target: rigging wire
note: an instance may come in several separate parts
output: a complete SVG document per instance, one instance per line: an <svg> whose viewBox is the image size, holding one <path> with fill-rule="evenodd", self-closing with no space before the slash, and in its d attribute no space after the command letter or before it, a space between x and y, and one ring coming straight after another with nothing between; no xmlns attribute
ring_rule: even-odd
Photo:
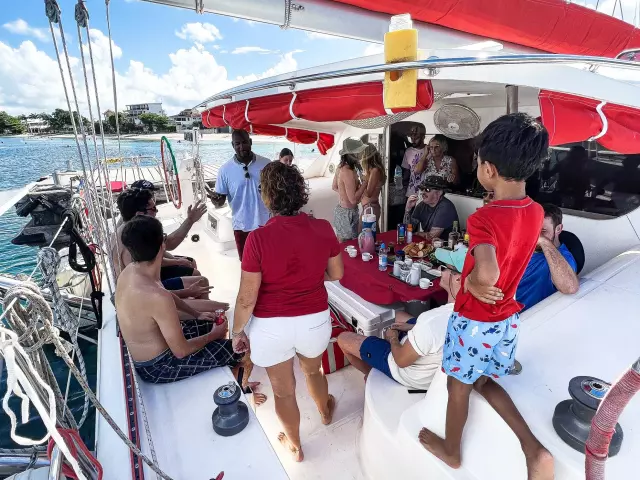
<svg viewBox="0 0 640 480"><path fill-rule="evenodd" d="M110 0L105 0L106 14L106 18L108 34L109 48L111 65L112 75L112 82L114 103L116 131L118 146L118 158L122 158L121 151L121 143L119 119L118 103L116 83L116 76L113 53L112 39L110 21Z"/></svg>
<svg viewBox="0 0 640 480"><path fill-rule="evenodd" d="M44 0L45 6L45 12L48 18L57 59L73 129L86 185L88 200L87 204L91 221L95 228L98 242L102 245L106 245L101 227L105 224L102 215L103 208L95 186L90 163L89 149L84 127L80 130L86 156L86 163L78 137L78 132L75 121L75 114L82 121L69 58L60 9L57 0ZM70 85L76 110L72 111L61 58L53 28L53 23L57 23L63 48ZM101 259L105 273L108 272L104 258ZM111 289L110 278L107 274L107 280Z"/></svg>

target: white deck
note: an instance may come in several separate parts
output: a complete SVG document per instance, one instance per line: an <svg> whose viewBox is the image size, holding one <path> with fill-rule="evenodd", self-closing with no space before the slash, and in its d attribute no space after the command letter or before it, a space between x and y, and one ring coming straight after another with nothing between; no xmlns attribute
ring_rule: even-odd
<svg viewBox="0 0 640 480"><path fill-rule="evenodd" d="M292 461L290 455L278 442L277 435L281 430L275 411L269 380L264 369L255 367L251 380L263 382L260 390L269 397L265 404L256 409L256 415L268 439L291 480L323 479L330 478L342 480L362 479L356 456L356 445L361 426L364 401L364 386L363 375L351 366L328 376L329 390L336 397L337 405L333 425L323 426L314 403L307 391L303 375L296 361L297 395L301 416L301 438L306 460L299 464ZM192 256L197 260L199 269L215 287L210 295L212 299L228 302L234 306L240 279L240 263L235 249L219 252L218 247L208 235L204 234L199 242L193 243L188 239L176 250L180 254ZM197 409L206 406L210 418L213 388L207 386L208 393L197 401L189 398L189 404ZM171 405L169 400L165 400L164 408L177 408L179 412L188 407L184 405L184 396L178 395L174 400L175 404ZM204 374L189 380L195 385L209 384ZM178 225L175 221L162 219L166 229L170 231L172 227ZM162 206L161 216L175 212L172 206ZM275 478L262 473L258 478ZM173 385L178 391L183 382ZM191 232L196 233L201 226L197 225ZM157 391L167 386L153 386ZM206 427L210 429L210 419ZM242 452L250 451L243 447Z"/></svg>
<svg viewBox="0 0 640 480"><path fill-rule="evenodd" d="M174 384L160 385L140 384L159 466L176 479L213 478L221 471L225 471L225 478L249 479L256 478L326 479L359 480L363 478L357 458L357 444L361 427L364 401L364 383L362 375L351 366L328 376L330 392L338 399L333 425L322 426L314 403L307 392L303 376L296 362L297 393L301 414L301 435L305 456L305 462L296 464L276 439L281 430L275 413L272 393L266 372L257 366L251 378L264 384L261 390L269 397L267 402L257 409L246 429L235 437L223 438L214 433L211 424L211 415L214 409L213 393L218 386L229 381L231 375L228 369L218 369ZM193 227L191 233L201 233L199 242L195 243L188 237L175 253L196 257L201 273L207 276L214 287L210 298L234 304L240 280L240 264L235 249L222 252L209 235L201 230L205 226L201 223ZM125 416L121 369L112 305L105 306L105 325L103 329L100 356L101 386L118 394L101 396L109 412L124 426ZM128 450L103 421L99 421L98 442L98 457L105 469L105 478L131 478ZM160 209L160 218L169 233L181 221L172 205L162 205ZM138 406L143 450L149 454L141 411ZM145 475L154 476L150 469L145 468Z"/></svg>

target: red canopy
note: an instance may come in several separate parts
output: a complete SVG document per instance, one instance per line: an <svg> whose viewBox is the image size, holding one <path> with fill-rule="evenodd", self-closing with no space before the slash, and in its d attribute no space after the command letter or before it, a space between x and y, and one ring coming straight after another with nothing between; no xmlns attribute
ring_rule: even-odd
<svg viewBox="0 0 640 480"><path fill-rule="evenodd" d="M413 19L485 37L517 44L554 53L614 57L626 49L640 47L640 30L630 24L616 18L564 0L419 0L333 0L337 2L392 15L410 13Z"/></svg>
<svg viewBox="0 0 640 480"><path fill-rule="evenodd" d="M597 136L603 131L604 123L596 108L603 102L578 96L542 90L539 95L539 99L542 121L549 132L551 145L559 145L576 142L584 141ZM605 103L601 109L606 119L607 126L605 134L596 140L607 149L620 153L627 154L640 153L640 110L620 105Z"/></svg>
<svg viewBox="0 0 640 480"><path fill-rule="evenodd" d="M371 82L336 86L290 93L280 94L233 102L208 109L202 113L202 121L205 128L223 127L228 125L235 129L251 130L255 134L278 135L286 136L291 142L308 144L318 141L318 148L324 154L333 144L333 136L309 131L271 126L275 124L284 124L294 119L301 119L317 122L325 122L368 119L391 113L425 110L433 105L433 90L431 82L427 80L418 81L416 108L385 110L383 103L383 82Z"/></svg>

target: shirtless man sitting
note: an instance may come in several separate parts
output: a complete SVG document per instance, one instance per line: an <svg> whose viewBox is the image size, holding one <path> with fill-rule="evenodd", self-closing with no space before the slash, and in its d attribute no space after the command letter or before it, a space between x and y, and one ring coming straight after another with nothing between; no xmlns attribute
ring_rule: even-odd
<svg viewBox="0 0 640 480"><path fill-rule="evenodd" d="M227 338L228 324L215 325L205 313L196 318L181 322L171 293L161 286L160 275L166 238L159 220L146 216L138 216L124 224L121 239L132 260L123 270L118 280L116 291L116 306L120 329L136 369L142 380L152 383L169 383L181 380L214 368L228 366L235 369L247 365L242 386L256 387L257 383L249 384L247 380L251 369L249 356L234 353L231 340ZM256 403L261 403L262 398L255 397Z"/></svg>
<svg viewBox="0 0 640 480"><path fill-rule="evenodd" d="M211 288L206 277L202 276L198 270L191 268L182 273L193 273L189 276L173 277L163 276L163 271L167 268L173 268L177 259L167 258L167 253L163 252L162 264L160 278L165 288L172 291L178 309L191 317L197 316L198 312L213 312L218 309L228 309L230 304L208 300L208 295ZM123 222L117 229L115 237L116 243L112 256L112 262L117 272L127 266L132 260L131 256L123 245L121 240L123 229L129 221L140 216L147 216L155 218L157 211L155 200L152 191L145 189L126 189L118 198L118 206L121 213Z"/></svg>
<svg viewBox="0 0 640 480"><path fill-rule="evenodd" d="M460 288L460 273L447 269L442 272L440 285L448 292L448 303L442 306L422 313L417 319L402 311L396 312L395 323L385 331L385 339L348 332L338 335L338 344L353 366L367 376L373 367L405 387L422 390L428 389L436 372L440 369L447 324L453 308L453 302Z"/></svg>
<svg viewBox="0 0 640 480"><path fill-rule="evenodd" d="M332 187L334 191L339 192L339 203L334 210L334 225L339 242L355 239L358 235L359 215L358 206L367 188L367 182L359 182L359 174L362 169L358 158L366 150L366 146L360 139L346 138L343 143L343 147L340 151L341 159L335 174Z"/></svg>

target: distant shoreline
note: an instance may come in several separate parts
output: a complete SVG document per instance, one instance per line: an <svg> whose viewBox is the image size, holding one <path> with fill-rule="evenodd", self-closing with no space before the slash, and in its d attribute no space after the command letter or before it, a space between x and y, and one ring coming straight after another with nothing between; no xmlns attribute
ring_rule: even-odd
<svg viewBox="0 0 640 480"><path fill-rule="evenodd" d="M162 133L123 135L120 136L121 140L126 141L132 140L135 141L160 141L161 137L166 136L171 142L184 141L184 137L183 132L179 133ZM13 138L53 139L55 138L74 139L74 134L48 134L38 135L21 134L19 135L0 135L0 137ZM254 143L292 143L283 137L266 136L255 135L251 137ZM226 141L231 142L231 134L227 133L207 133L205 131L201 141L205 142L214 141ZM116 140L117 135L105 135L105 139Z"/></svg>

